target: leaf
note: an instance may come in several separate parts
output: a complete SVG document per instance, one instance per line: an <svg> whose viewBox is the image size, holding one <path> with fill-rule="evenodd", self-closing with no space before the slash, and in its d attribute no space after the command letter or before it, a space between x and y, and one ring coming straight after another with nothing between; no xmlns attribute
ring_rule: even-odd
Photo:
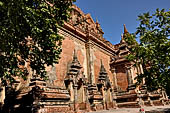
<svg viewBox="0 0 170 113"><path fill-rule="evenodd" d="M151 17L148 12L138 16L138 20L140 21L140 25L137 28L136 35L137 33L136 38L131 38L131 35L127 36L127 38L126 42L132 47L133 47L131 50L131 54L126 57L127 59L131 61L131 60L135 61L135 65L133 66L138 66L140 62L141 65L142 63L144 73L137 76L138 83L140 84L142 83L141 79L145 79L145 82L148 87L149 90L156 90L161 87L165 88L168 93L169 96L170 94L169 88L170 84L170 75L169 77L170 71L169 72L170 62L170 48L170 42L169 38L170 34L168 27L170 21L166 21L170 19L170 15L169 17L170 11L165 12L164 8L163 10L156 9L156 11ZM140 39L140 44L130 43L135 39Z"/></svg>
<svg viewBox="0 0 170 113"><path fill-rule="evenodd" d="M4 54L0 54L0 72L1 78L8 81L9 80L13 81L13 76L18 76L26 79L28 74L28 70L24 68L25 64L29 64L30 67L36 76L41 76L42 78L46 76L44 63L45 64L51 65L59 60L59 55L61 52L61 43L56 42L62 42L63 38L59 36L57 28L65 21L67 21L69 17L69 11L71 7L73 0L59 0L53 1L53 6L52 6L44 1L26 0L25 1L21 0L15 1L5 0L7 1L0 1L0 6L2 6L0 12L1 16L0 27L0 42L1 44L0 49ZM26 61L23 64L22 66L22 61ZM30 63L25 63L27 60ZM48 52L46 51L51 50Z"/></svg>

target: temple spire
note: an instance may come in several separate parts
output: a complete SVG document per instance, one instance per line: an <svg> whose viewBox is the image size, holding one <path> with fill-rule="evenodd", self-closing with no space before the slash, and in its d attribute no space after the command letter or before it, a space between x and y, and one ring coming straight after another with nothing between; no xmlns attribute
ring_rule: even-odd
<svg viewBox="0 0 170 113"><path fill-rule="evenodd" d="M107 73L102 61L101 59L101 66L99 74L98 82L102 84L104 83L101 81L104 81L107 87L110 87L111 85L110 81L108 77L108 73Z"/></svg>
<svg viewBox="0 0 170 113"><path fill-rule="evenodd" d="M68 69L68 73L66 74L71 75L78 75L80 70L82 67L79 61L78 60L76 52L76 50L74 50L73 57L73 59L71 63L70 64L69 68ZM65 80L69 79L67 78L67 76Z"/></svg>
<svg viewBox="0 0 170 113"><path fill-rule="evenodd" d="M102 59L100 59L101 63L101 67L103 64Z"/></svg>
<svg viewBox="0 0 170 113"><path fill-rule="evenodd" d="M96 27L99 28L100 28L100 25L97 18L96 19Z"/></svg>
<svg viewBox="0 0 170 113"><path fill-rule="evenodd" d="M129 33L127 29L125 23L124 26L124 34Z"/></svg>
<svg viewBox="0 0 170 113"><path fill-rule="evenodd" d="M102 59L101 61L101 65L100 72L106 72L106 71L103 64Z"/></svg>
<svg viewBox="0 0 170 113"><path fill-rule="evenodd" d="M96 19L96 24L99 24L97 17Z"/></svg>
<svg viewBox="0 0 170 113"><path fill-rule="evenodd" d="M74 48L73 59L74 60L78 60L77 57L76 50Z"/></svg>
<svg viewBox="0 0 170 113"><path fill-rule="evenodd" d="M129 33L127 29L125 24L123 25L124 27L124 32L121 36L121 40L120 43L124 43L125 42L124 38L125 34L128 34Z"/></svg>
<svg viewBox="0 0 170 113"><path fill-rule="evenodd" d="M99 82L101 80L105 80L107 75L107 73L102 61L101 59L101 65L99 75Z"/></svg>
<svg viewBox="0 0 170 113"><path fill-rule="evenodd" d="M73 65L79 68L82 68L79 61L78 60L75 48L74 50L73 57L72 65Z"/></svg>

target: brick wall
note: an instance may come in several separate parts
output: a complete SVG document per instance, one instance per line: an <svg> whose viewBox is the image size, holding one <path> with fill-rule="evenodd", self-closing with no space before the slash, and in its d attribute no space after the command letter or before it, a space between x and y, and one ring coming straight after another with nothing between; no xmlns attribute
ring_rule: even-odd
<svg viewBox="0 0 170 113"><path fill-rule="evenodd" d="M119 65L117 66L116 67L116 71L117 83L118 85L122 90L126 90L128 86L128 81L127 76L124 65Z"/></svg>

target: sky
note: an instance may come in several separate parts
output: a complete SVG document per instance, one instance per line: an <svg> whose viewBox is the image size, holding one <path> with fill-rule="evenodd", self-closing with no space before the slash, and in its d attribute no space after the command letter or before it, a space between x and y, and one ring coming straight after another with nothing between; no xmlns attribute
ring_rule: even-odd
<svg viewBox="0 0 170 113"><path fill-rule="evenodd" d="M95 22L97 19L101 26L103 30L104 34L104 38L105 38L113 44L115 44L119 43L121 38L121 34L123 33L123 24L127 25L126 26L126 27L130 33L134 33L139 24L139 23L138 19L137 21L138 15L148 12L152 13L151 14L155 12L157 8L161 9L165 8L167 12L170 8L170 0L77 0L75 3L85 14L90 13Z"/></svg>

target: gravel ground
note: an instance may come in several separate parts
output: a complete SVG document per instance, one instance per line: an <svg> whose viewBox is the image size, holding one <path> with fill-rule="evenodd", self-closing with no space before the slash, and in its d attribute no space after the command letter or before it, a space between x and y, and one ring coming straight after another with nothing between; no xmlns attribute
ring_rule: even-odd
<svg viewBox="0 0 170 113"><path fill-rule="evenodd" d="M119 108L117 109L105 110L93 112L95 111L92 112L88 112L91 113L140 113L139 110L141 108ZM165 105L167 106L155 106L147 107L143 107L146 112L148 111L152 111L154 112L152 113L157 113L153 111L158 111L170 110L170 105Z"/></svg>

